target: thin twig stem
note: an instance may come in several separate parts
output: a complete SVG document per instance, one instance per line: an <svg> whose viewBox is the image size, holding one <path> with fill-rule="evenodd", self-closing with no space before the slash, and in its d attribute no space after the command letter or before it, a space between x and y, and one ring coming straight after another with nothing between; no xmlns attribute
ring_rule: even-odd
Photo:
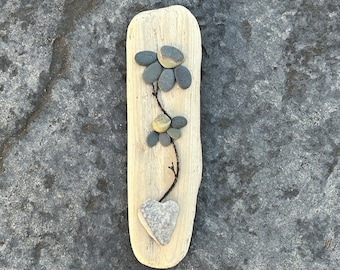
<svg viewBox="0 0 340 270"><path fill-rule="evenodd" d="M167 167L172 171L174 175L174 179L172 184L168 190L165 193L159 201L160 202L162 202L165 198L172 190L175 186L177 182L179 173L179 161L177 149L175 144L172 140L172 143L176 157L177 164L176 165L176 171L172 162L172 166Z"/></svg>
<svg viewBox="0 0 340 270"><path fill-rule="evenodd" d="M172 184L159 201L160 202L162 202L171 191L172 191L176 184L178 180L179 170L179 159L177 149L175 144L173 140L172 140L171 144L172 144L175 154L176 158L176 167L175 169L173 162L172 165L168 167L173 173L174 175L174 179ZM164 114L167 115L171 120L171 117L166 111L162 105L158 97L159 87L158 89L157 80L154 84L153 82L153 90L152 94L155 98L159 107Z"/></svg>
<svg viewBox="0 0 340 270"><path fill-rule="evenodd" d="M153 91L152 93L156 100L159 107L165 115L166 115L171 119L170 115L168 114L164 108L159 100L158 95L159 89L157 84L157 80L154 84L153 82Z"/></svg>

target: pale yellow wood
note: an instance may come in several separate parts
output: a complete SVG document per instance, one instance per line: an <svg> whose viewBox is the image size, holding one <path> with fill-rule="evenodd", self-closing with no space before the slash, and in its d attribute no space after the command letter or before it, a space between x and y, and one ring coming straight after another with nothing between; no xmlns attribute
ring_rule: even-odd
<svg viewBox="0 0 340 270"><path fill-rule="evenodd" d="M128 209L129 229L131 245L136 257L141 263L154 268L168 268L177 265L187 253L191 238L196 208L197 195L201 180L202 168L202 155L200 135L200 79L201 57L201 38L198 23L192 14L185 8L181 6L171 6L169 7L140 13L133 18L128 28L126 45L127 49L127 99L128 133ZM187 126L181 129L182 137L175 141L178 152L180 164L180 172L177 185L164 201L173 200L178 203L180 210L175 230L169 244L162 246L156 243L149 235L138 219L138 210L144 201L149 198L159 200L172 183L174 174L168 168L172 162L177 163L172 145L165 148L158 143L154 148L149 148L146 143L146 138L151 130L151 122L161 112L152 94L152 86L145 83L142 78L142 74L145 68L137 64L133 58L138 51L149 50L156 52L162 45L171 45L181 50L185 57L184 65L190 70L192 77L192 85L186 90L180 89L177 85L169 92L161 92L159 97L167 112L173 117L179 115L186 117L188 121Z"/></svg>

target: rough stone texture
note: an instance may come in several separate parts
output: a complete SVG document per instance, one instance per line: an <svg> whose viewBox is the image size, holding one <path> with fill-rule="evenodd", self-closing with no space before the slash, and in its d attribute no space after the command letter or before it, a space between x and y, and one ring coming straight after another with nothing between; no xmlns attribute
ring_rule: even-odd
<svg viewBox="0 0 340 270"><path fill-rule="evenodd" d="M152 199L148 199L141 206L140 210L142 221L143 226L147 226L146 228L149 233L150 230L150 236L155 239L158 243L162 245L166 245L170 242L172 234L174 230L176 225L179 212L179 208L178 204L174 201L168 201L161 203L156 200Z"/></svg>
<svg viewBox="0 0 340 270"><path fill-rule="evenodd" d="M190 250L177 269L340 269L340 216L339 207L340 185L340 116L339 107L340 93L339 2L334 0L298 1L276 1L180 0L175 2L190 8L201 26L203 49L201 97L202 113L201 122L204 168ZM126 147L125 42L127 25L134 15L144 10L168 6L176 1L122 1L114 0L34 1L2 0L0 4L0 247L0 264L2 269L148 269L137 262L130 247L127 224Z"/></svg>

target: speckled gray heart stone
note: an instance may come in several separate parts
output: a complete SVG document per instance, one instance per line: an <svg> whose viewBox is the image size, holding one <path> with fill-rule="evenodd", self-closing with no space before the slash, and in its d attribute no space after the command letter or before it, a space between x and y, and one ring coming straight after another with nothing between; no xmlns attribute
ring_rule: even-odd
<svg viewBox="0 0 340 270"><path fill-rule="evenodd" d="M152 199L148 199L143 203L138 212L138 216L142 224L148 233L155 241L161 245L165 245L169 243L171 239L172 234L175 228L177 220L179 213L179 207L177 203L171 200L163 203L161 203L156 200Z"/></svg>

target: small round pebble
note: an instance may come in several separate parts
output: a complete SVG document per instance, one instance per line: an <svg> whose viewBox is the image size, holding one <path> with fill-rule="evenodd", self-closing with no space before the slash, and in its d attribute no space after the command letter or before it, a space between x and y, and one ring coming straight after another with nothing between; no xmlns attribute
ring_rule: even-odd
<svg viewBox="0 0 340 270"><path fill-rule="evenodd" d="M152 125L153 130L159 133L161 133L166 132L166 131L169 127L171 123L171 119L166 115L164 114L160 114L153 120Z"/></svg>
<svg viewBox="0 0 340 270"><path fill-rule="evenodd" d="M157 60L157 54L155 52L149 51L140 51L142 52L138 52L135 56L135 60L138 64L143 66L147 66L151 64Z"/></svg>
<svg viewBox="0 0 340 270"><path fill-rule="evenodd" d="M159 50L157 54L158 60L163 67L168 68L173 68L181 64L184 60L184 56L182 52L176 48L175 47L166 45L167 46L162 46L160 50Z"/></svg>
<svg viewBox="0 0 340 270"><path fill-rule="evenodd" d="M145 82L151 84L156 81L159 77L163 69L159 62L157 61L147 67L144 71L143 74L143 78Z"/></svg>
<svg viewBox="0 0 340 270"><path fill-rule="evenodd" d="M152 147L156 145L159 139L159 134L157 132L153 131L147 136L147 143L149 147Z"/></svg>
<svg viewBox="0 0 340 270"><path fill-rule="evenodd" d="M159 134L159 140L161 144L165 147L170 145L171 141L171 140L170 136L166 133L163 133Z"/></svg>
<svg viewBox="0 0 340 270"><path fill-rule="evenodd" d="M189 70L185 67L181 65L175 68L175 74L176 80L181 89L185 89L189 88L191 84L192 80L192 78Z"/></svg>
<svg viewBox="0 0 340 270"><path fill-rule="evenodd" d="M187 122L186 118L185 118L181 116L176 116L172 118L171 123L171 127L179 129L187 125Z"/></svg>
<svg viewBox="0 0 340 270"><path fill-rule="evenodd" d="M167 92L172 89L175 83L175 77L173 69L164 69L161 74L158 80L158 83L159 89L164 91Z"/></svg>
<svg viewBox="0 0 340 270"><path fill-rule="evenodd" d="M181 131L179 129L175 128L170 128L167 130L167 134L173 139L177 139L181 137Z"/></svg>

